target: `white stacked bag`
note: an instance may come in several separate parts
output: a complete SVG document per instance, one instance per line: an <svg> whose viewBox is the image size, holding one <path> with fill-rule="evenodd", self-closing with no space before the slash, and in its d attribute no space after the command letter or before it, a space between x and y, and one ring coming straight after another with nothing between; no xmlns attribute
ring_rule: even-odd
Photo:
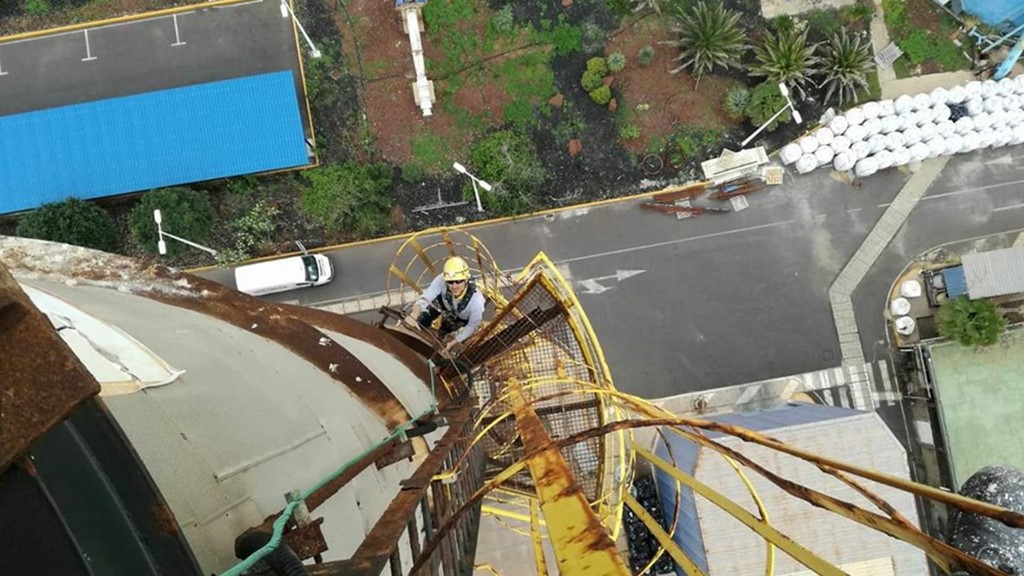
<svg viewBox="0 0 1024 576"><path fill-rule="evenodd" d="M785 165L793 164L798 172L802 174L826 165L843 172L852 171L858 177L868 176L886 168L920 162L928 158L969 152L980 149L1024 144L1024 75L997 81L975 81L947 89L937 88L928 93L901 96L896 99L865 103L834 117L824 126L786 146L780 152L780 158Z"/></svg>

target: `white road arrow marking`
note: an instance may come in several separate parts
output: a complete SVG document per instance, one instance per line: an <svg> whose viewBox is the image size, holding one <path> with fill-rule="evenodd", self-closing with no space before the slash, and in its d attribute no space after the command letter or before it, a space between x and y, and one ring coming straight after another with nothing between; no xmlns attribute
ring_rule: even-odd
<svg viewBox="0 0 1024 576"><path fill-rule="evenodd" d="M618 270L613 274L581 280L579 284L582 288L582 293L589 294L599 294L609 290L613 287L603 285L600 281L607 281L612 280L619 282L645 272L645 270Z"/></svg>

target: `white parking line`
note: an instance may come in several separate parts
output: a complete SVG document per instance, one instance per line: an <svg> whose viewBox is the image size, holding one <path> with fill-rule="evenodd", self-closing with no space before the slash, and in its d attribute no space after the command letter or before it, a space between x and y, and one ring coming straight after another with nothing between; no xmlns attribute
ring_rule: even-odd
<svg viewBox="0 0 1024 576"><path fill-rule="evenodd" d="M1020 208L1024 207L1024 203L1020 203L1022 204L1018 204L995 208L991 211L995 212L999 212L1014 209Z"/></svg>
<svg viewBox="0 0 1024 576"><path fill-rule="evenodd" d="M620 249L560 260L555 264L562 264L633 252L705 239L718 237L752 231L788 225L795 223L793 219L784 221L718 232L697 236L689 237Z"/></svg>
<svg viewBox="0 0 1024 576"><path fill-rule="evenodd" d="M176 39L175 43L171 44L172 47L181 46L186 44L186 42L181 41L180 36L179 28L177 20L177 14L173 14L173 20Z"/></svg>
<svg viewBox="0 0 1024 576"><path fill-rule="evenodd" d="M1017 185L1024 183L1024 179L1008 182L989 185L973 188L959 190L933 195L927 195L922 198L922 201L936 199L979 191Z"/></svg>
<svg viewBox="0 0 1024 576"><path fill-rule="evenodd" d="M85 40L86 48L86 58L83 58L82 61L89 61L94 60L97 58L91 55L90 43L89 40L88 29L83 31Z"/></svg>

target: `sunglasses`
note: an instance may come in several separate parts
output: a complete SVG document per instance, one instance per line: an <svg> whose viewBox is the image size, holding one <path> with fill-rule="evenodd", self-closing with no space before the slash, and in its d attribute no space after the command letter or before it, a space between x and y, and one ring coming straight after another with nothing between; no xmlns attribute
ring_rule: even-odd
<svg viewBox="0 0 1024 576"><path fill-rule="evenodd" d="M463 284L466 280L454 280L450 281L446 281L446 284L451 285Z"/></svg>

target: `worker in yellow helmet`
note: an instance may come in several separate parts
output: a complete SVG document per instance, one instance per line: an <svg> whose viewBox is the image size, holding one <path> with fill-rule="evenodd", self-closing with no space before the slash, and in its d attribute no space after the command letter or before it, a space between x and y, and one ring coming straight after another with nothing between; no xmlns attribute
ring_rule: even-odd
<svg viewBox="0 0 1024 576"><path fill-rule="evenodd" d="M440 315L442 319L438 335L445 343L444 352L448 354L458 351L464 341L471 337L481 323L485 306L485 297L475 286L471 278L468 264L461 257L453 256L446 261L442 273L436 277L418 299L405 319L405 323L411 327L429 327Z"/></svg>

